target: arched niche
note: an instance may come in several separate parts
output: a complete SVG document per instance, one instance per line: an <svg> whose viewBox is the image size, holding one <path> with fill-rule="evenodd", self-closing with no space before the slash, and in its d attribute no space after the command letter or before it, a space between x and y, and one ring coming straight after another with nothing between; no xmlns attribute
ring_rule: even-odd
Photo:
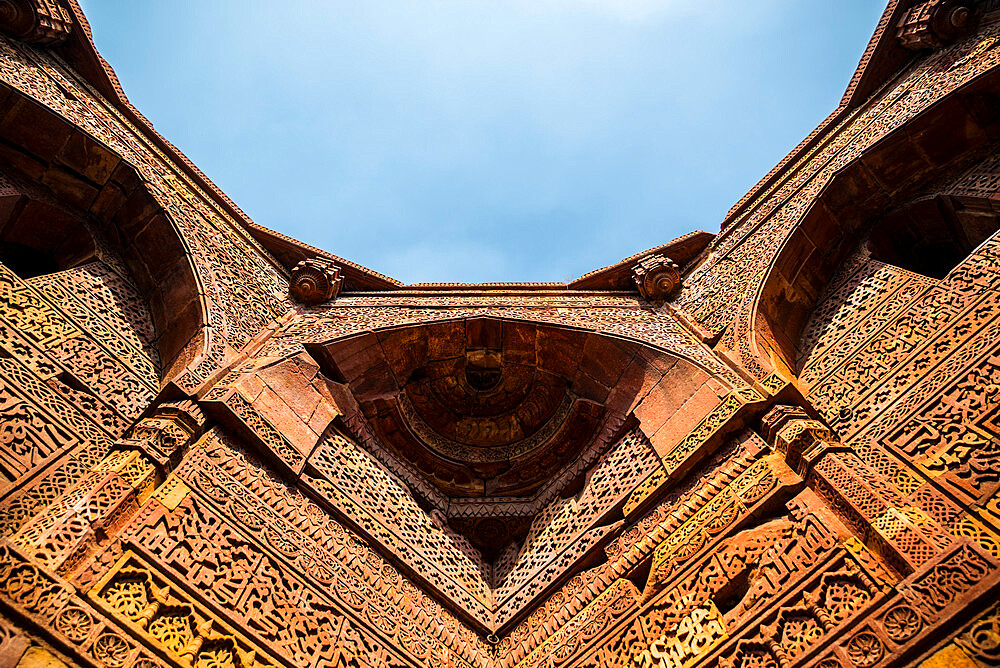
<svg viewBox="0 0 1000 668"><path fill-rule="evenodd" d="M0 84L0 161L0 170L14 183L0 199L0 254L26 247L31 255L19 270L26 276L49 269L64 270L98 259L100 242L106 243L124 262L131 279L150 308L156 333L155 341L163 370L161 382L168 382L205 348L206 309L193 264L179 230L157 203L136 170L108 148L50 110L12 88Z"/></svg>
<svg viewBox="0 0 1000 668"><path fill-rule="evenodd" d="M998 150L1000 135L1000 74L993 71L938 102L880 140L866 152L837 171L787 238L773 259L746 321L751 324L739 335L750 337L751 363L795 375L798 341L805 325L833 275L860 243L874 234L876 252L898 256L922 252L914 237L921 230L910 228L910 241L900 240L894 245L887 238L893 227L906 226L906 216L914 214L926 199L931 207L939 207L943 201L934 199L934 186L958 175L962 170ZM967 248L981 233L973 229L980 221L963 230L961 224L946 226L927 225L924 231L934 228L939 241L947 236L951 257ZM972 199L950 198L945 207L973 206Z"/></svg>
<svg viewBox="0 0 1000 668"><path fill-rule="evenodd" d="M332 388L346 431L381 458L390 457L403 464L395 469L421 478L411 486L415 493L431 493L428 505L462 510L447 520L485 554L492 554L522 535L536 515L558 498L576 494L591 468L625 431L638 427L648 440L651 457L659 458L672 450L733 387L684 357L631 340L589 330L512 318L462 317L448 320L383 328L305 346ZM291 387L297 383L264 369L246 387ZM262 400L269 393L256 391L261 412L275 414ZM507 515L513 506L520 508L517 517Z"/></svg>
<svg viewBox="0 0 1000 668"><path fill-rule="evenodd" d="M936 194L914 200L874 222L865 242L871 259L895 266L907 271L936 279L943 279L979 246L998 230L1000 202L977 197Z"/></svg>

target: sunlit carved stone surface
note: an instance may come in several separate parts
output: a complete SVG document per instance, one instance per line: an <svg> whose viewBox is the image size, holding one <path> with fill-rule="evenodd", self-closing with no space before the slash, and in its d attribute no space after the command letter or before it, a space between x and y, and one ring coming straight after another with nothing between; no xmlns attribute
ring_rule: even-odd
<svg viewBox="0 0 1000 668"><path fill-rule="evenodd" d="M1000 661L1000 155L1000 2L891 1L840 105L824 123L729 211L717 235L695 231L563 284L403 285L394 279L254 224L131 107L107 64L96 54L79 5L61 0L0 1L0 666L573 668L596 667L854 668L996 666Z"/></svg>

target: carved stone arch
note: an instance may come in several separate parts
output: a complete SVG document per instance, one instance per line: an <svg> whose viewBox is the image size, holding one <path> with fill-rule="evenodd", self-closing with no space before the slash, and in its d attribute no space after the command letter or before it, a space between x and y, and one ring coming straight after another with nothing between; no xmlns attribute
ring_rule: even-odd
<svg viewBox="0 0 1000 668"><path fill-rule="evenodd" d="M523 364L526 353L524 346L538 346L530 354L537 355L540 363L585 387L592 400L598 401L656 389L640 371L656 368L659 375L669 375L675 384L674 393L681 394L691 388L712 387L713 402L741 384L721 362L692 338L680 345L673 345L660 339L655 343L643 337L642 327L634 328L631 337L615 330L577 325L541 310L532 319L523 313L505 313L503 309L491 309L489 315L439 313L441 317L423 322L388 322L382 326L349 328L336 337L302 341L307 349L333 379L350 383L365 377L364 391L379 394L393 384L406 382L405 374L413 371L405 366L424 350L432 350L456 361L467 356L465 380L471 385L482 384L491 371L487 367L512 357L516 364ZM557 350L547 358L543 358L547 350ZM518 334L530 331L526 340ZM488 392L492 386L476 388Z"/></svg>
<svg viewBox="0 0 1000 668"><path fill-rule="evenodd" d="M997 149L996 141L1000 135L1000 72L989 72L935 103L836 171L786 238L772 260L763 281L748 302L735 332L744 366L759 375L776 370L793 377L796 369L796 346L805 325L833 275L868 232L873 223L893 211L934 190L941 183Z"/></svg>
<svg viewBox="0 0 1000 668"><path fill-rule="evenodd" d="M314 401L335 403L341 430L381 458L390 457L420 478L412 487L459 508L479 525L492 517L491 499L506 499L496 507L517 505L536 509L517 520L522 523L553 501L577 494L593 464L628 431L634 429L654 458L667 454L735 388L726 377L711 373L681 352L654 348L650 344L584 328L522 317L462 315L419 322L408 322L323 338L304 337L306 352L267 362L211 391L207 399L232 406L236 400L225 396L233 387L249 405L239 410L256 412L287 435L304 434L290 446L307 457L326 425L316 423ZM493 526L491 530L501 544L526 527ZM303 394L278 403L280 388L304 387ZM499 547L477 533L472 542L486 550ZM266 385L276 392L252 390ZM464 519L448 518L460 526ZM309 408L297 411L297 403Z"/></svg>
<svg viewBox="0 0 1000 668"><path fill-rule="evenodd" d="M576 332L592 332L610 340L629 342L682 360L733 388L745 385L745 379L669 313L658 309L636 307L635 299L617 300L611 304L567 296L574 308L560 308L562 303L530 298L513 298L510 305L473 306L475 299L460 309L446 302L440 303L434 298L401 299L387 292L384 296L341 298L338 307L308 313L308 318L288 330L287 338L293 338L306 345L321 346L335 340L377 332L477 318L541 324ZM586 310L576 311L582 305Z"/></svg>
<svg viewBox="0 0 1000 668"><path fill-rule="evenodd" d="M937 280L943 279L1000 227L1000 200L993 200L964 191L964 183L969 177L959 178L959 183L943 192L939 190L909 202L884 216L872 227L864 243L863 251L874 260L923 276ZM989 158L973 170L976 172L992 172L993 159Z"/></svg>
<svg viewBox="0 0 1000 668"><path fill-rule="evenodd" d="M123 261L130 278L142 295L151 312L156 334L155 341L162 367L161 383L170 382L208 347L209 314L201 282L182 234L155 198L138 172L115 152L63 118L13 88L0 86L5 112L0 119L0 168L19 184L18 193L10 193L3 214L10 227L0 232L4 241L29 244L52 258L54 269L67 269L101 257L102 246ZM17 227L13 207L19 207L16 213L27 214ZM35 226L30 230L21 230L25 221Z"/></svg>

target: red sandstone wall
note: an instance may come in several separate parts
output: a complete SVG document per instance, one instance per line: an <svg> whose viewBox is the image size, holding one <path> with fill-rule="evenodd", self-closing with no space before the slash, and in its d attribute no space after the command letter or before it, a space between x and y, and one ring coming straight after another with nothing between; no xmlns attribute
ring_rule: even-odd
<svg viewBox="0 0 1000 668"><path fill-rule="evenodd" d="M991 18L971 37L916 55L902 73L831 128L750 201L685 277L682 293L667 306L616 292L503 293L467 289L453 293L375 292L304 309L287 300L284 269L183 169L70 68L43 48L0 40L0 162L17 177L0 183L8 221L40 193L71 214L58 230L91 230L95 249L85 263L51 239L65 268L26 280L0 265L0 665L191 666L699 666L863 668L912 664L997 665L1000 582L1000 442L997 358L998 236L978 245L941 279L919 275L868 254L867 241L886 219L926 196L947 196L953 220L995 225L997 106L998 29ZM432 343L465 351L468 323L486 318L558 328L575 346L530 349L535 355L558 352L580 395L623 412L585 449L575 476L544 502L522 501L527 529L493 561L486 560L448 519L452 502L418 458L393 450L356 407L364 383L369 402L393 400L390 363L421 338L386 334L389 327L442 332ZM352 354L358 373L336 380L322 360L349 336L368 342ZM7 222L0 240L36 238Z"/></svg>

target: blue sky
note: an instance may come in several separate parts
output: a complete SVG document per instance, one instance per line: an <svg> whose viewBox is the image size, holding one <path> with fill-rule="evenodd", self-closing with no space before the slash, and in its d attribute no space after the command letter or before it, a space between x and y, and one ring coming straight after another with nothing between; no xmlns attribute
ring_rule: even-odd
<svg viewBox="0 0 1000 668"><path fill-rule="evenodd" d="M99 49L116 70L132 102L257 222L405 281L562 281L699 228L715 233L728 208L836 107L885 4L877 0L682 0L290 0L280 3L251 0L83 1Z"/></svg>

